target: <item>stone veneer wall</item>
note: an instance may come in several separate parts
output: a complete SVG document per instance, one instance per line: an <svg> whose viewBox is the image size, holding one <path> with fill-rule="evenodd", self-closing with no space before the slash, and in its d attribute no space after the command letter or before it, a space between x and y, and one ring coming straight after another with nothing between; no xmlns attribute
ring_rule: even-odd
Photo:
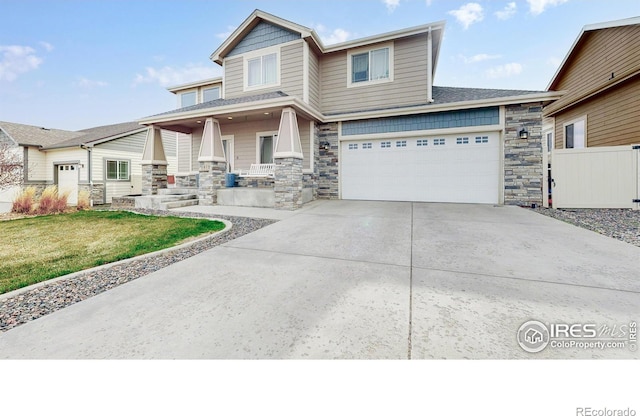
<svg viewBox="0 0 640 416"><path fill-rule="evenodd" d="M156 165L146 164L142 166L142 195L155 195L158 193L158 189L162 189L167 188L167 165Z"/></svg>
<svg viewBox="0 0 640 416"><path fill-rule="evenodd" d="M89 199L92 200L94 205L100 205L105 203L105 185L102 183L94 183L93 187L89 184L79 184L79 192L85 192L89 195Z"/></svg>
<svg viewBox="0 0 640 416"><path fill-rule="evenodd" d="M303 203L302 198L303 181L302 166L302 159L294 158L279 158L275 159L275 181L274 185L275 201L275 209L295 210L301 207Z"/></svg>
<svg viewBox="0 0 640 416"><path fill-rule="evenodd" d="M505 116L504 159L504 205L530 206L535 203L541 205L543 201L542 188L543 173L542 158L542 103L530 103L517 105L507 106ZM528 131L528 140L518 139L519 132L523 127Z"/></svg>
<svg viewBox="0 0 640 416"><path fill-rule="evenodd" d="M198 183L198 180L196 174L192 174L188 175L177 175L175 176L176 182L176 187L179 188L196 188Z"/></svg>
<svg viewBox="0 0 640 416"><path fill-rule="evenodd" d="M330 148L326 150L320 147L316 164L318 172L317 184L317 198L322 199L339 199L338 158L339 145L338 140L338 123L327 123L317 125L318 146L324 142L329 142Z"/></svg>
<svg viewBox="0 0 640 416"><path fill-rule="evenodd" d="M240 177L236 175L235 184L236 187L257 188L273 188L274 184L274 178L262 177Z"/></svg>
<svg viewBox="0 0 640 416"><path fill-rule="evenodd" d="M226 162L218 162L209 161L205 162L199 162L199 186L198 191L199 203L203 205L213 205L217 204L217 191L225 186Z"/></svg>

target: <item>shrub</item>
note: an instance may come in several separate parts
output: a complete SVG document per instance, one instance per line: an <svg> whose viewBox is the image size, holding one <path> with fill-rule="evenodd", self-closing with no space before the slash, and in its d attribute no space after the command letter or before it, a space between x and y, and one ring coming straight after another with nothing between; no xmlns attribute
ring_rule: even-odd
<svg viewBox="0 0 640 416"><path fill-rule="evenodd" d="M80 212L80 210L85 210L89 209L90 205L90 196L88 192L83 190L79 192L78 197L77 208Z"/></svg>
<svg viewBox="0 0 640 416"><path fill-rule="evenodd" d="M61 195L58 192L57 186L53 185L46 188L43 192L39 200L37 211L38 214L47 214L60 213L66 210L67 206L68 192Z"/></svg>
<svg viewBox="0 0 640 416"><path fill-rule="evenodd" d="M22 214L28 214L32 212L34 208L34 202L36 190L34 187L28 187L23 189L21 193L17 196L13 202L12 207L12 212Z"/></svg>

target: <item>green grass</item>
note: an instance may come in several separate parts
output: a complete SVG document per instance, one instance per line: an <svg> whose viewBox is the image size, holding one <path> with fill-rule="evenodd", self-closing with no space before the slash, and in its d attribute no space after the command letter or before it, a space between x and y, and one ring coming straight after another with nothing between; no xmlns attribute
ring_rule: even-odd
<svg viewBox="0 0 640 416"><path fill-rule="evenodd" d="M0 294L36 283L74 272L100 265L171 247L193 237L222 230L226 226L218 221L173 217L154 217L119 211L81 211L74 213L34 217L0 222Z"/></svg>

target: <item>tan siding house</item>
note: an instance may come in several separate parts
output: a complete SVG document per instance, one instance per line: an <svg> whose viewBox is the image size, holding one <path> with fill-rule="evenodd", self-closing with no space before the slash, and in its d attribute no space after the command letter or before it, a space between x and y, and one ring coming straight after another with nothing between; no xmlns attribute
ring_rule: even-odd
<svg viewBox="0 0 640 416"><path fill-rule="evenodd" d="M542 204L542 155L541 106L558 98L561 94L539 91L493 90L433 86L433 80L446 22L437 22L325 46L314 30L256 9L209 57L224 70L221 99L195 103L139 120L148 127L176 132L179 166L176 185L197 192L199 203L263 206L292 210L315 198L498 203L524 205ZM188 84L168 89L179 96L192 94L211 80ZM162 176L150 173L142 182L155 184L147 190L153 194L162 184ZM153 136L147 136L147 149L153 148ZM529 139L521 139L518 134L526 128Z"/></svg>

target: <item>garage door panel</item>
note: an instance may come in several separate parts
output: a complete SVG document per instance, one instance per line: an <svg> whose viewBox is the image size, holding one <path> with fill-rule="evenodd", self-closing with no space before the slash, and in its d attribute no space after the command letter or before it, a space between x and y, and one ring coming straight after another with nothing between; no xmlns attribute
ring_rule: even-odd
<svg viewBox="0 0 640 416"><path fill-rule="evenodd" d="M474 137L470 137L467 144L456 144L456 137L443 137L445 145L434 145L434 140L429 138L426 146L417 146L418 139L425 138L401 139L406 142L406 147L396 147L397 140L371 140L371 149L363 148L362 143L352 142L342 142L342 198L350 199L444 202L498 203L499 163L498 133L490 134L482 133L487 139L485 143L475 143ZM390 143L390 147L382 146L383 142Z"/></svg>

